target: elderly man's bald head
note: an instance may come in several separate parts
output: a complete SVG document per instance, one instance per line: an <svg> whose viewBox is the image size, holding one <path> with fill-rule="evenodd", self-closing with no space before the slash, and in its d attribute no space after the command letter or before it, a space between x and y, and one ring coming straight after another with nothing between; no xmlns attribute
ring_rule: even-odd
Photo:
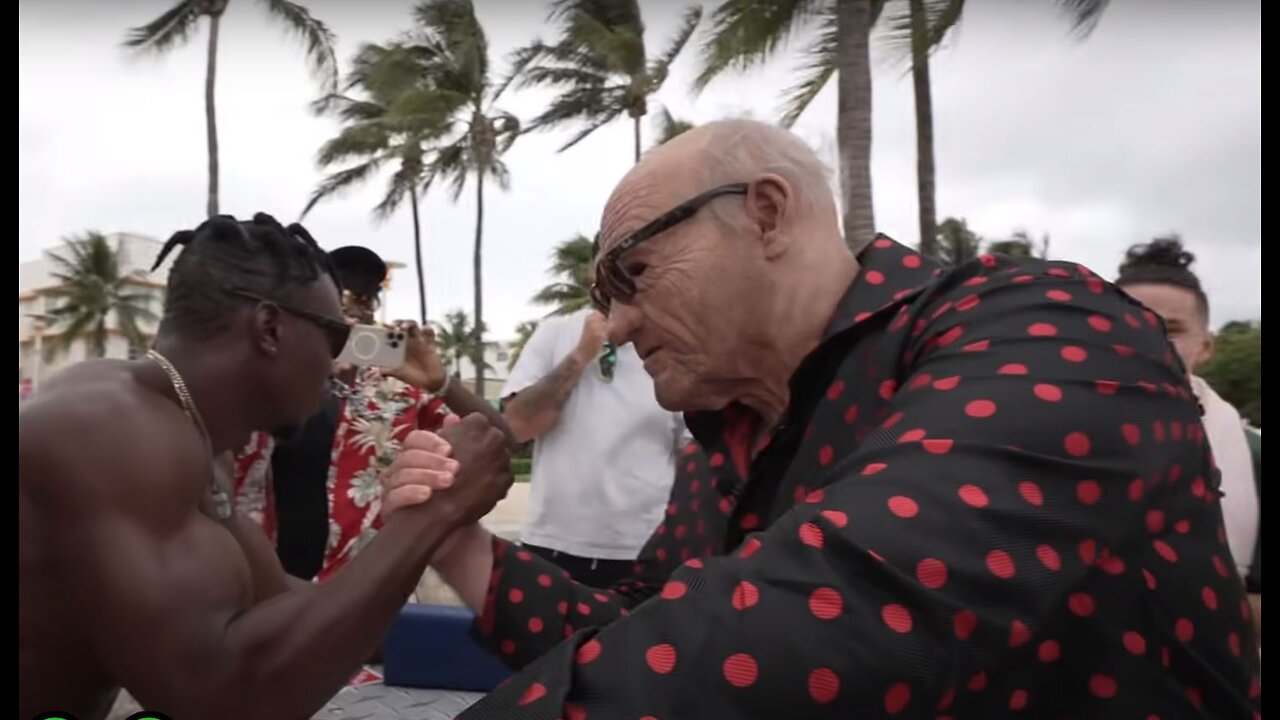
<svg viewBox="0 0 1280 720"><path fill-rule="evenodd" d="M809 146L794 134L782 128L752 120L734 119L717 121L696 127L649 151L618 185L606 205L601 224L601 245L606 249L636 229L634 221L645 216L652 218L679 202L709 188L732 183L749 182L760 175L771 174L782 178L792 188L797 212L827 214L834 221L837 211L828 170ZM710 211L724 220L729 215L722 205L713 205Z"/></svg>
<svg viewBox="0 0 1280 720"><path fill-rule="evenodd" d="M609 333L616 344L633 343L654 380L657 399L665 408L681 410L714 409L733 401L746 402L767 417L785 406L786 381L796 363L816 343L831 309L844 292L858 267L841 238L835 202L823 167L813 152L792 133L757 122L737 120L702 125L650 151L619 185L608 202L602 221L595 298L609 308Z"/></svg>

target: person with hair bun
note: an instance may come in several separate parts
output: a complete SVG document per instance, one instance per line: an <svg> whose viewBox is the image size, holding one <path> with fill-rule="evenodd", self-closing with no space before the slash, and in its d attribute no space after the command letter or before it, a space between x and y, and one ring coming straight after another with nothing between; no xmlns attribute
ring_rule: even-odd
<svg viewBox="0 0 1280 720"><path fill-rule="evenodd" d="M1225 535L1237 568L1249 591L1260 647L1260 487L1243 421L1238 411L1216 393L1206 381L1193 373L1211 359L1213 346L1208 299L1197 276L1190 268L1196 259L1176 236L1129 247L1115 283L1163 319L1168 336L1187 371L1192 388L1203 409L1202 421L1220 474L1221 504L1225 527Z"/></svg>

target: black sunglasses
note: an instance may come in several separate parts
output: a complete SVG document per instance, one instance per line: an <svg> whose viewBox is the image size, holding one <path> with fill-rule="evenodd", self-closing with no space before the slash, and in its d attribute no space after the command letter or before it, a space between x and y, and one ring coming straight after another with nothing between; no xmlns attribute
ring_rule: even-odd
<svg viewBox="0 0 1280 720"><path fill-rule="evenodd" d="M237 297L273 306L286 313L307 321L315 325L324 332L328 340L332 357L337 358L345 347L351 333L351 326L346 323L324 315L274 300L249 291L237 289L228 289L228 293Z"/></svg>
<svg viewBox="0 0 1280 720"><path fill-rule="evenodd" d="M596 262L595 279L591 287L591 297L594 307L607 315L613 301L626 303L634 298L636 291L635 277L621 265L622 255L643 242L664 232L695 215L697 211L712 200L725 195L746 195L749 187L747 183L734 183L720 186L706 191L684 202L650 222L615 245Z"/></svg>

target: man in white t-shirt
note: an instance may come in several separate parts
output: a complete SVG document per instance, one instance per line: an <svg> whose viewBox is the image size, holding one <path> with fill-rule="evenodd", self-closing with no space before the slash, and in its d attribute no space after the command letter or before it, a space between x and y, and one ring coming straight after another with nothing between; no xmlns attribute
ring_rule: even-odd
<svg viewBox="0 0 1280 720"><path fill-rule="evenodd" d="M575 580L594 587L606 587L630 575L634 559L660 521L673 481L676 458L686 432L681 415L662 409L655 400L652 381L632 345L616 347L606 343L604 316L588 308L569 315L545 319L527 342L503 390L505 416L519 441L533 440L532 492L523 535L523 546L563 567Z"/></svg>
<svg viewBox="0 0 1280 720"><path fill-rule="evenodd" d="M1221 477L1221 503L1227 542L1239 572L1249 590L1256 626L1260 629L1260 556L1257 552L1260 521L1260 491L1255 476L1253 459L1239 412L1215 392L1207 382L1193 373L1211 358L1214 342L1209 326L1209 305L1198 279L1189 266L1195 259L1175 237L1129 248L1115 283L1160 316L1171 341L1189 374L1192 387L1202 408L1202 423Z"/></svg>

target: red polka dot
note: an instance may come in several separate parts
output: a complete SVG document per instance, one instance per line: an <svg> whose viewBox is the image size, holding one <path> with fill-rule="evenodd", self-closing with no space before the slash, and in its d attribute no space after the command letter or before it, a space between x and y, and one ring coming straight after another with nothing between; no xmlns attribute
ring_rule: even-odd
<svg viewBox="0 0 1280 720"><path fill-rule="evenodd" d="M1064 440L1064 448L1069 455L1076 457L1082 457L1088 455L1091 447L1091 443L1088 437L1085 433L1077 431L1068 434Z"/></svg>
<svg viewBox="0 0 1280 720"><path fill-rule="evenodd" d="M1218 607L1218 602L1216 593L1211 587L1206 586L1202 588L1201 594L1202 600L1208 609L1217 611Z"/></svg>
<svg viewBox="0 0 1280 720"><path fill-rule="evenodd" d="M909 684L905 682L898 682L891 686L885 695L884 704L886 712L890 715L896 715L902 712L906 708L910 701L911 695L911 690Z"/></svg>
<svg viewBox="0 0 1280 720"><path fill-rule="evenodd" d="M979 297L972 294L956 302L955 307L956 310L962 312L970 310L977 306L979 303Z"/></svg>
<svg viewBox="0 0 1280 720"><path fill-rule="evenodd" d="M532 561L532 554L525 550L521 550L516 553L516 557L522 561Z"/></svg>
<svg viewBox="0 0 1280 720"><path fill-rule="evenodd" d="M1165 523L1165 517L1163 511L1156 509L1150 509L1145 515L1145 524L1149 533L1156 534L1163 532Z"/></svg>
<svg viewBox="0 0 1280 720"><path fill-rule="evenodd" d="M1018 484L1018 491L1025 501L1035 506L1043 506L1044 501L1042 492L1040 488L1036 483L1029 481L1023 481Z"/></svg>
<svg viewBox="0 0 1280 720"><path fill-rule="evenodd" d="M1078 346L1066 346L1061 349L1060 353L1062 358L1070 362L1080 363L1087 359L1087 352L1082 348Z"/></svg>
<svg viewBox="0 0 1280 720"><path fill-rule="evenodd" d="M1028 327L1027 331L1031 336L1044 337L1055 336L1058 331L1054 325L1047 323L1035 323Z"/></svg>
<svg viewBox="0 0 1280 720"><path fill-rule="evenodd" d="M969 416L975 418L987 418L995 414L996 410L996 406L994 402L984 399L970 401L965 407L965 413Z"/></svg>
<svg viewBox="0 0 1280 720"><path fill-rule="evenodd" d="M931 589L939 589L947 583L948 567L940 560L933 558L922 559L917 565L916 576L919 582L924 586Z"/></svg>
<svg viewBox="0 0 1280 720"><path fill-rule="evenodd" d="M725 458L723 454L719 452L715 452L710 458L709 461L709 465L714 468L715 467L719 467L723 465L725 461Z"/></svg>
<svg viewBox="0 0 1280 720"><path fill-rule="evenodd" d="M651 646L646 652L645 656L647 665L655 672L659 674L667 674L671 672L675 665L677 656L675 648L671 645L666 643L662 643Z"/></svg>
<svg viewBox="0 0 1280 720"><path fill-rule="evenodd" d="M828 668L818 668L810 672L808 679L808 690L811 698L818 704L826 704L834 701L839 692L839 679L835 672Z"/></svg>
<svg viewBox="0 0 1280 720"><path fill-rule="evenodd" d="M846 424L852 424L856 421L858 414L858 405L850 405L845 412L843 418Z"/></svg>
<svg viewBox="0 0 1280 720"><path fill-rule="evenodd" d="M551 577L547 574L543 573L538 575L536 580L539 585L543 587L549 587L552 585L552 581Z"/></svg>
<svg viewBox="0 0 1280 720"><path fill-rule="evenodd" d="M1228 569L1226 565L1220 557L1214 554L1211 558L1216 571L1221 577L1228 577Z"/></svg>
<svg viewBox="0 0 1280 720"><path fill-rule="evenodd" d="M1007 579L1011 578L1017 573L1011 556L1006 551L1000 550L992 550L987 555L985 560L987 569L994 575L1002 579Z"/></svg>
<svg viewBox="0 0 1280 720"><path fill-rule="evenodd" d="M981 671L968 678L970 679L965 683L969 690L976 692L984 689L987 685L988 679L985 671Z"/></svg>
<svg viewBox="0 0 1280 720"><path fill-rule="evenodd" d="M740 520L740 529L749 531L758 527L760 523L759 517L754 513L746 513ZM684 526L679 526L675 534L676 539L684 537Z"/></svg>
<svg viewBox="0 0 1280 720"><path fill-rule="evenodd" d="M976 276L968 279L961 284L964 286L975 286L983 284L987 282L988 278L981 276Z"/></svg>
<svg viewBox="0 0 1280 720"><path fill-rule="evenodd" d="M1039 645L1037 651L1038 658L1043 662L1049 663L1057 661L1061 655L1059 643L1054 640L1046 640Z"/></svg>
<svg viewBox="0 0 1280 720"><path fill-rule="evenodd" d="M685 583L673 580L668 582L664 585L660 594L663 599L670 600L678 599L684 596L687 591L687 587Z"/></svg>
<svg viewBox="0 0 1280 720"><path fill-rule="evenodd" d="M1089 683L1090 693L1096 697L1105 699L1114 697L1117 692L1117 683L1111 676L1099 673L1096 673L1091 676Z"/></svg>
<svg viewBox="0 0 1280 720"><path fill-rule="evenodd" d="M970 637L977 625L978 619L975 613L970 610L960 610L954 615L953 622L953 628L956 636L960 639L966 639Z"/></svg>
<svg viewBox="0 0 1280 720"><path fill-rule="evenodd" d="M983 489L973 484L967 484L962 486L958 490L958 495L965 503L973 507L979 508L986 507L989 503L989 498Z"/></svg>
<svg viewBox="0 0 1280 720"><path fill-rule="evenodd" d="M886 238L881 238L874 241L873 246L879 249L887 249L893 246L893 242Z"/></svg>
<svg viewBox="0 0 1280 720"><path fill-rule="evenodd" d="M874 475L884 470L888 465L884 463L870 463L864 467L861 473L863 475Z"/></svg>
<svg viewBox="0 0 1280 720"><path fill-rule="evenodd" d="M922 264L921 258L917 255L912 254L903 257L902 262L903 266L912 269L920 267Z"/></svg>
<svg viewBox="0 0 1280 720"><path fill-rule="evenodd" d="M718 502L718 507L721 513L726 516L733 510L733 504L729 497L722 497Z"/></svg>
<svg viewBox="0 0 1280 720"><path fill-rule="evenodd" d="M1204 479L1201 477L1197 477L1192 481L1190 490L1192 495L1197 498L1204 498L1206 493L1206 487Z"/></svg>
<svg viewBox="0 0 1280 720"><path fill-rule="evenodd" d="M1153 541L1153 546L1159 555L1167 561L1175 564L1178 560L1178 556L1172 547L1162 540L1157 539Z"/></svg>
<svg viewBox="0 0 1280 720"><path fill-rule="evenodd" d="M1103 571L1113 576L1123 574L1125 567L1123 560L1117 556L1107 556L1101 561L1100 566Z"/></svg>
<svg viewBox="0 0 1280 720"><path fill-rule="evenodd" d="M564 706L565 720L586 720L587 716L587 711L579 706L572 704L565 704Z"/></svg>
<svg viewBox="0 0 1280 720"><path fill-rule="evenodd" d="M1061 567L1061 559L1059 553L1050 546L1043 544L1036 547L1036 554L1041 563L1047 568L1053 571L1058 571Z"/></svg>
<svg viewBox="0 0 1280 720"><path fill-rule="evenodd" d="M804 544L817 548L822 548L824 543L824 536L822 530L816 525L810 522L803 523L799 530L799 537Z"/></svg>
<svg viewBox="0 0 1280 720"><path fill-rule="evenodd" d="M744 653L737 653L728 657L723 664L723 674L727 682L736 687L743 688L754 684L758 676L758 667L756 661L751 655Z"/></svg>
<svg viewBox="0 0 1280 720"><path fill-rule="evenodd" d="M544 624L541 618L537 617L533 617L528 620L528 628L531 633L539 633L544 629Z"/></svg>
<svg viewBox="0 0 1280 720"><path fill-rule="evenodd" d="M1154 328L1159 326L1160 322L1156 315L1152 311L1148 310L1144 310L1143 313L1145 318L1150 326Z"/></svg>
<svg viewBox="0 0 1280 720"><path fill-rule="evenodd" d="M704 566L701 560L697 558L689 559L685 564L686 568L696 569L700 569Z"/></svg>
<svg viewBox="0 0 1280 720"><path fill-rule="evenodd" d="M752 513L742 518L740 525L744 530L749 530L758 525L758 519ZM674 532L675 539L683 539L687 533L687 526L683 525L678 525Z"/></svg>
<svg viewBox="0 0 1280 720"><path fill-rule="evenodd" d="M933 439L926 439L922 441L922 447L931 454L940 455L948 453L952 448L954 441L950 439L945 439L935 438Z"/></svg>
<svg viewBox="0 0 1280 720"><path fill-rule="evenodd" d="M1068 271L1060 267L1053 267L1046 271L1046 274L1050 276L1062 278L1067 278L1071 277L1071 273Z"/></svg>
<svg viewBox="0 0 1280 720"><path fill-rule="evenodd" d="M1232 654L1239 657L1241 653L1241 648L1239 635L1234 632L1228 633L1228 645Z"/></svg>
<svg viewBox="0 0 1280 720"><path fill-rule="evenodd" d="M847 514L842 511L836 510L824 510L819 514L838 528L842 528L846 526L848 522Z"/></svg>
<svg viewBox="0 0 1280 720"><path fill-rule="evenodd" d="M1180 642L1186 643L1191 641L1194 635L1194 626L1191 620L1184 618L1179 618L1175 624L1175 635Z"/></svg>
<svg viewBox="0 0 1280 720"><path fill-rule="evenodd" d="M1119 381L1109 380L1099 380L1095 382L1095 388L1100 394L1109 395L1113 395L1118 392L1120 385Z"/></svg>
<svg viewBox="0 0 1280 720"><path fill-rule="evenodd" d="M1088 324L1094 329L1100 332L1109 332L1112 328L1112 322L1107 318L1100 315L1091 315L1088 319Z"/></svg>
<svg viewBox="0 0 1280 720"><path fill-rule="evenodd" d="M882 423L881 427L885 428L889 428L894 426L901 421L905 414L899 411L893 414Z"/></svg>
<svg viewBox="0 0 1280 720"><path fill-rule="evenodd" d="M1131 501L1136 502L1140 500L1143 494L1144 486L1144 481L1140 478L1136 478L1130 482L1128 488L1128 496Z"/></svg>
<svg viewBox="0 0 1280 720"><path fill-rule="evenodd" d="M759 592L755 585L747 581L741 581L734 589L732 595L732 603L734 608L741 611L756 605L759 597Z"/></svg>
<svg viewBox="0 0 1280 720"><path fill-rule="evenodd" d="M657 560L662 561L666 560L667 554L667 549L659 547L655 552L655 556Z"/></svg>
<svg viewBox="0 0 1280 720"><path fill-rule="evenodd" d="M881 398L886 400L891 399L897 388L897 383L893 380L886 380L880 383L878 393Z"/></svg>
<svg viewBox="0 0 1280 720"><path fill-rule="evenodd" d="M939 701L937 708L939 710L945 710L950 707L954 699L955 693L955 686L949 686L944 693ZM944 718L940 718L937 720L944 720Z"/></svg>
<svg viewBox="0 0 1280 720"><path fill-rule="evenodd" d="M742 544L742 548L739 552L739 557L745 559L750 557L756 553L761 546L761 542L757 539L753 537L748 539Z"/></svg>
<svg viewBox="0 0 1280 720"><path fill-rule="evenodd" d="M561 601L557 604L556 608L559 615L566 615L568 611L568 603L565 601Z"/></svg>
<svg viewBox="0 0 1280 720"><path fill-rule="evenodd" d="M948 391L953 389L958 386L960 380L960 376L951 376L946 378L941 378L934 381L932 385L934 389L942 391Z"/></svg>
<svg viewBox="0 0 1280 720"><path fill-rule="evenodd" d="M1009 647L1015 648L1025 644L1030 638L1031 633L1025 624L1018 620L1012 620L1009 639Z"/></svg>
<svg viewBox="0 0 1280 720"><path fill-rule="evenodd" d="M865 273L865 278L868 283L874 285L879 285L883 283L885 279L884 274L876 270L870 270Z"/></svg>
<svg viewBox="0 0 1280 720"><path fill-rule="evenodd" d="M1088 288L1093 294L1101 294L1105 288L1104 282L1100 278L1092 277L1085 282Z"/></svg>
<svg viewBox="0 0 1280 720"><path fill-rule="evenodd" d="M1126 631L1121 638L1124 646L1127 651L1134 655L1141 655L1145 653L1146 649L1146 642L1144 637L1139 633L1132 631Z"/></svg>
<svg viewBox="0 0 1280 720"><path fill-rule="evenodd" d="M1009 709L1017 711L1025 709L1028 702L1028 694L1026 690L1020 689L1012 691L1009 702Z"/></svg>
<svg viewBox="0 0 1280 720"><path fill-rule="evenodd" d="M1024 364L1018 363L1011 363L1001 366L996 372L1001 375L1017 375L1019 376L1028 374L1029 370Z"/></svg>
<svg viewBox="0 0 1280 720"><path fill-rule="evenodd" d="M810 611L816 617L823 620L831 620L842 613L843 603L842 597L836 589L828 587L821 587L814 590L811 594L808 601Z"/></svg>
<svg viewBox="0 0 1280 720"><path fill-rule="evenodd" d="M957 340L962 336L964 331L962 326L957 325L952 327L938 337L936 341L939 346L946 346L951 344Z"/></svg>
<svg viewBox="0 0 1280 720"><path fill-rule="evenodd" d="M1163 423L1160 421L1153 421L1153 433L1154 439L1158 442L1165 442L1165 429Z"/></svg>
<svg viewBox="0 0 1280 720"><path fill-rule="evenodd" d="M1083 504L1088 505L1093 505L1099 502L1102 495L1100 484L1093 480L1083 480L1078 483L1076 490L1078 500Z"/></svg>
<svg viewBox="0 0 1280 720"><path fill-rule="evenodd" d="M547 690L543 684L535 682L530 685L523 693L518 702L520 706L528 705L538 700L546 695Z"/></svg>
<svg viewBox="0 0 1280 720"><path fill-rule="evenodd" d="M1073 298L1068 292L1061 290L1055 290L1048 290L1045 295L1048 299L1063 302L1069 301Z"/></svg>
<svg viewBox="0 0 1280 720"><path fill-rule="evenodd" d="M576 610L578 614L583 615L588 615L592 612L590 606L585 603L579 602L576 606Z"/></svg>
<svg viewBox="0 0 1280 720"><path fill-rule="evenodd" d="M1094 600L1090 595L1080 592L1069 594L1068 601L1068 606L1071 612L1076 615L1082 617L1087 617L1092 615L1096 608L1096 604Z"/></svg>
<svg viewBox="0 0 1280 720"><path fill-rule="evenodd" d="M1156 589L1156 580L1153 574L1149 570L1143 569L1142 572L1145 582L1149 589L1154 590Z"/></svg>
<svg viewBox="0 0 1280 720"><path fill-rule="evenodd" d="M912 618L908 610L900 604L894 603L883 605L881 612L882 619L887 626L896 632L905 634L911 631L913 624Z"/></svg>
<svg viewBox="0 0 1280 720"><path fill-rule="evenodd" d="M962 350L968 352L980 352L985 351L990 347L990 340L980 340L967 344L962 347Z"/></svg>
<svg viewBox="0 0 1280 720"><path fill-rule="evenodd" d="M1062 398L1062 392L1060 388L1050 384L1040 383L1035 385L1033 390L1036 397L1047 402L1059 402Z"/></svg>
<svg viewBox="0 0 1280 720"><path fill-rule="evenodd" d="M1096 553L1096 541L1090 538L1081 541L1078 547L1078 552L1082 563L1089 565L1093 563Z"/></svg>
<svg viewBox="0 0 1280 720"><path fill-rule="evenodd" d="M508 593L508 601L513 604L517 604L521 603L524 597L523 591L519 588L511 588Z"/></svg>
<svg viewBox="0 0 1280 720"><path fill-rule="evenodd" d="M892 496L887 503L890 510L894 515L903 518L910 518L914 517L918 514L919 510L917 503L911 498L904 496Z"/></svg>
<svg viewBox="0 0 1280 720"><path fill-rule="evenodd" d="M505 639L500 644L500 651L506 655L511 655L515 653L516 647L514 641L510 639Z"/></svg>
<svg viewBox="0 0 1280 720"><path fill-rule="evenodd" d="M1113 345L1113 349L1118 355L1126 357L1133 356L1136 351L1132 348L1125 345L1117 344Z"/></svg>
<svg viewBox="0 0 1280 720"><path fill-rule="evenodd" d="M914 442L919 441L925 438L926 434L925 430L917 428L905 432L899 437L898 442L903 443Z"/></svg>
<svg viewBox="0 0 1280 720"><path fill-rule="evenodd" d="M825 445L820 448L818 460L821 465L826 466L832 462L834 458L834 448L829 445Z"/></svg>
<svg viewBox="0 0 1280 720"><path fill-rule="evenodd" d="M1134 446L1138 445L1141 440L1141 430L1136 424L1126 423L1121 426L1121 430L1125 440L1128 444Z"/></svg>
<svg viewBox="0 0 1280 720"><path fill-rule="evenodd" d="M846 384L841 380L837 380L829 386L827 393L827 399L833 401L839 398L843 392Z"/></svg>

